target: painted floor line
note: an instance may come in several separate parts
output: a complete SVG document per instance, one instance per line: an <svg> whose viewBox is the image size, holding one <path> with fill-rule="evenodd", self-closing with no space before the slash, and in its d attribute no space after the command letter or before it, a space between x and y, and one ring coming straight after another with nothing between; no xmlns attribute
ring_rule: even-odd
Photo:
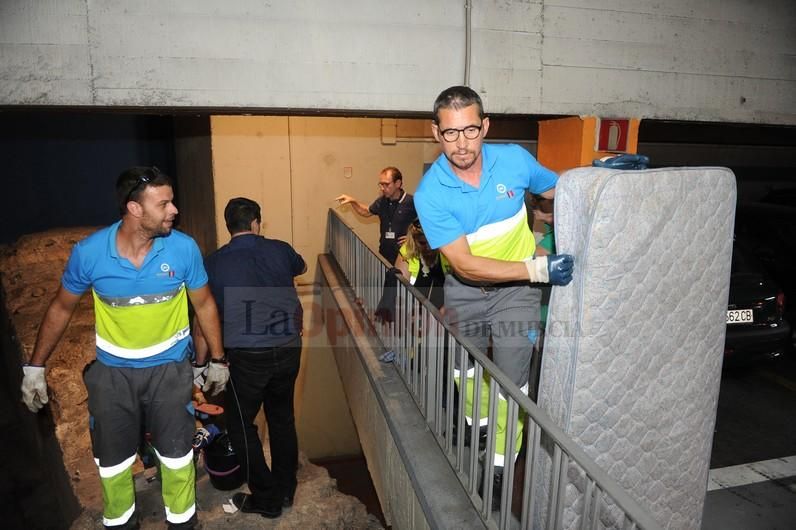
<svg viewBox="0 0 796 530"><path fill-rule="evenodd" d="M786 457L709 470L708 491L730 488L796 476L796 456Z"/></svg>

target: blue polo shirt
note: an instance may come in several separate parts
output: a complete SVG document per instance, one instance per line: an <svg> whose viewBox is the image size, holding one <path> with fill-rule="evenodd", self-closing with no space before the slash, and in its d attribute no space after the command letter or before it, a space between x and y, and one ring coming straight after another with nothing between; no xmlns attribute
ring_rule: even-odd
<svg viewBox="0 0 796 530"><path fill-rule="evenodd" d="M188 318L187 289L194 290L202 287L208 282L200 251L192 238L173 229L168 236L156 238L140 269L118 254L116 243L117 233L122 220L91 235L74 246L61 280L64 289L79 296L89 289L92 291L96 321L97 359L109 366L144 367L159 365L184 359L191 341Z"/></svg>
<svg viewBox="0 0 796 530"><path fill-rule="evenodd" d="M281 346L291 341L301 333L303 313L294 284L294 277L303 273L306 265L302 257L286 242L270 239L254 234L242 234L232 238L230 242L207 257L205 263L211 290L218 306L222 321L224 348L267 348Z"/></svg>
<svg viewBox="0 0 796 530"><path fill-rule="evenodd" d="M482 149L482 173L478 189L464 182L453 172L447 159L442 153L425 174L415 194L415 203L424 232L432 248L442 247L462 236L466 237L473 255L509 261L519 261L533 255L535 245L532 233L529 228L524 196L526 189L538 195L554 187L558 178L555 173L539 164L529 152L517 144L483 144Z"/></svg>

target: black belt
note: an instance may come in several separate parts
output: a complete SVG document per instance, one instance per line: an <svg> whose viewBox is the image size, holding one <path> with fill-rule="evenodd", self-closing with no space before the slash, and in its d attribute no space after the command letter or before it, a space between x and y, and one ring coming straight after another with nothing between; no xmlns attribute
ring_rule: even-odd
<svg viewBox="0 0 796 530"><path fill-rule="evenodd" d="M529 286L530 285L528 281L513 281L511 282L504 282L493 284L482 285L474 286L479 288L485 292L489 292L497 290L504 288Z"/></svg>
<svg viewBox="0 0 796 530"><path fill-rule="evenodd" d="M300 336L296 336L287 342L281 345L270 347L265 347L259 348L255 347L247 348L239 348L235 347L231 348L225 348L226 353L227 352L251 354L260 354L269 353L281 349L288 347L296 343Z"/></svg>
<svg viewBox="0 0 796 530"><path fill-rule="evenodd" d="M456 280L463 285L466 286L480 289L485 292L491 292L502 288L517 287L528 286L530 285L529 281L525 280L495 283L485 283L481 284L468 282L463 280L459 277L455 276Z"/></svg>

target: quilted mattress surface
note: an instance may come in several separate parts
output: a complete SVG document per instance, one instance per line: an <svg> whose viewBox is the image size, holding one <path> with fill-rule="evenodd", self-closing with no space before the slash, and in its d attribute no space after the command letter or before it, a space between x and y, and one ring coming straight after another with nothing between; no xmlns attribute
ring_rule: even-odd
<svg viewBox="0 0 796 530"><path fill-rule="evenodd" d="M553 288L540 379L538 404L615 480L665 528L700 529L722 365L736 192L734 174L725 168L670 168L639 171L581 168L563 174L557 187L555 204L557 252L574 254L577 272L570 286ZM583 483L575 466L570 466L565 494L564 529L579 526ZM540 509L545 511L549 487L550 459L544 452L537 463L543 472L535 480ZM601 521L603 527L621 526L607 509Z"/></svg>

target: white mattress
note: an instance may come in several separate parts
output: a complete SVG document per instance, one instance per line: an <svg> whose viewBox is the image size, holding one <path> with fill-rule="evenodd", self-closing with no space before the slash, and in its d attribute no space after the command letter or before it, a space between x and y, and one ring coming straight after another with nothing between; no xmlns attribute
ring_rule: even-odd
<svg viewBox="0 0 796 530"><path fill-rule="evenodd" d="M665 528L700 529L722 365L736 192L734 174L725 168L670 168L639 171L581 168L564 173L557 185L555 211L557 252L575 255L575 276L570 286L553 288L540 378L539 405L615 480ZM580 493L584 485L571 467L565 497L564 528L575 528L580 522ZM538 462L543 472L534 479L541 511L546 510L550 467L549 457L544 453ZM604 528L616 525L610 508L602 519Z"/></svg>

